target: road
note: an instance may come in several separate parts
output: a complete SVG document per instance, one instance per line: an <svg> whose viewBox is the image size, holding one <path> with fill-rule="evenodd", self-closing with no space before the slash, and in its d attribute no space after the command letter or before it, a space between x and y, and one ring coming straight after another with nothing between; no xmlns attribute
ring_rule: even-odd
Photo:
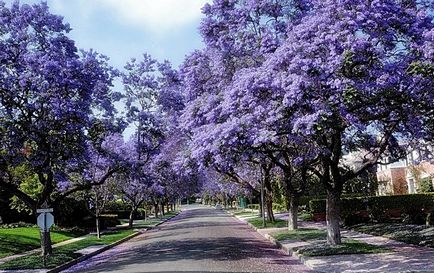
<svg viewBox="0 0 434 273"><path fill-rule="evenodd" d="M158 228L147 232L129 241L79 264L71 268L63 273L80 272L92 273L113 272L131 273L148 272L259 272L294 272L298 273L311 272L294 258L285 255L273 245L241 222L222 211L202 206L186 206L181 214Z"/></svg>

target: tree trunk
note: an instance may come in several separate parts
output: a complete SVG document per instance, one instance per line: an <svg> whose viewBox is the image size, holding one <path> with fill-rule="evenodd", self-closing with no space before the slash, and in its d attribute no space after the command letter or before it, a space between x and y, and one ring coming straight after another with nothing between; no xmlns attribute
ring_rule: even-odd
<svg viewBox="0 0 434 273"><path fill-rule="evenodd" d="M100 226L100 220L99 215L96 215L96 234L98 239L102 238L101 237Z"/></svg>
<svg viewBox="0 0 434 273"><path fill-rule="evenodd" d="M267 214L267 218L269 222L274 222L275 220L273 209L273 202L271 192L266 191L266 200Z"/></svg>
<svg viewBox="0 0 434 273"><path fill-rule="evenodd" d="M262 217L263 216L263 212L262 203L260 199L259 204L259 210L258 217Z"/></svg>
<svg viewBox="0 0 434 273"><path fill-rule="evenodd" d="M162 203L161 204L161 200L159 203L160 211L160 219L162 219L164 215L164 207Z"/></svg>
<svg viewBox="0 0 434 273"><path fill-rule="evenodd" d="M328 243L332 245L336 245L341 244L340 223L340 192L335 192L328 190L327 195L326 215L327 223L327 239Z"/></svg>
<svg viewBox="0 0 434 273"><path fill-rule="evenodd" d="M158 203L154 203L154 212L155 218L158 218L159 212L159 208Z"/></svg>
<svg viewBox="0 0 434 273"><path fill-rule="evenodd" d="M134 218L136 210L136 209L137 208L133 207L130 212L129 218L129 222L128 225L131 230L133 228Z"/></svg>
<svg viewBox="0 0 434 273"><path fill-rule="evenodd" d="M298 222L297 218L298 214L299 198L297 195L293 194L289 196L288 204L289 204L288 226L288 230L297 230L298 228Z"/></svg>
<svg viewBox="0 0 434 273"><path fill-rule="evenodd" d="M52 245L51 240L50 231L41 231L40 234L41 240L41 244L42 256L48 256L52 254Z"/></svg>

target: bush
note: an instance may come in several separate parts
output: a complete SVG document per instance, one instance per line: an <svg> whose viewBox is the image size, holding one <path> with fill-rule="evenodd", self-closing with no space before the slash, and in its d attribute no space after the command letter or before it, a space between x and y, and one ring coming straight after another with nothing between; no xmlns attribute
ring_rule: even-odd
<svg viewBox="0 0 434 273"><path fill-rule="evenodd" d="M430 212L426 215L425 222L425 223L427 226L431 226L434 225L434 213Z"/></svg>
<svg viewBox="0 0 434 273"><path fill-rule="evenodd" d="M284 205L280 204L273 203L273 210L278 212L282 212L286 211L286 207Z"/></svg>
<svg viewBox="0 0 434 273"><path fill-rule="evenodd" d="M22 227L34 227L37 225L33 224L32 224L24 222L16 222L18 223L13 223L0 225L0 229L19 228Z"/></svg>
<svg viewBox="0 0 434 273"><path fill-rule="evenodd" d="M114 214L104 214L100 215L101 226L103 229L109 227L114 227L119 224L120 224L120 221L118 219L118 215Z"/></svg>
<svg viewBox="0 0 434 273"><path fill-rule="evenodd" d="M259 210L259 206L260 208L259 204L251 204L247 205L247 208L255 210Z"/></svg>
<svg viewBox="0 0 434 273"><path fill-rule="evenodd" d="M117 218L120 219L129 219L131 211L132 210L106 210L105 209L104 214L108 214L117 215ZM135 214L134 217L135 220L144 219L145 217L145 211L141 209L138 209Z"/></svg>
<svg viewBox="0 0 434 273"><path fill-rule="evenodd" d="M366 222L370 220L372 221L381 222L393 219L399 217L407 223L418 224L423 224L426 220L426 214L434 210L434 194L430 193L424 194L397 195L389 196L377 196L342 198L341 203L341 215L344 223L353 224ZM326 213L326 199L315 199L309 201L309 208L311 213Z"/></svg>

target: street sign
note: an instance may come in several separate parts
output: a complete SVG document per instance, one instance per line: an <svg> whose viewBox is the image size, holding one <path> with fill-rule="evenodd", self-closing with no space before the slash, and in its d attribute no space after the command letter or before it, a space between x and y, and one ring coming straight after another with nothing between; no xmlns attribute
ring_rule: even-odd
<svg viewBox="0 0 434 273"><path fill-rule="evenodd" d="M37 224L43 232L44 231L48 231L50 228L54 223L54 218L52 214L50 213L42 213L38 216L37 220Z"/></svg>
<svg viewBox="0 0 434 273"><path fill-rule="evenodd" d="M37 213L48 213L53 212L53 208L44 208L40 209L37 209Z"/></svg>

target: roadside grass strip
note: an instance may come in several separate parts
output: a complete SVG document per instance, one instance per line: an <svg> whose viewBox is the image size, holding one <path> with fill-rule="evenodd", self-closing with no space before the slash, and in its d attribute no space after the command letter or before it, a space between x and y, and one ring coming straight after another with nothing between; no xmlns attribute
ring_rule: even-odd
<svg viewBox="0 0 434 273"><path fill-rule="evenodd" d="M35 227L20 227L16 228L0 228L0 258L22 253L24 252L33 250L40 247L40 237L39 228ZM76 237L82 235L82 234L74 232L62 231L51 231L51 238L53 244L54 244L68 240Z"/></svg>
<svg viewBox="0 0 434 273"><path fill-rule="evenodd" d="M120 230L102 235L101 239L96 238L96 236L88 235L85 239L53 249L53 255L49 256L47 260L47 268L53 268L80 257L82 254L76 252L80 250L92 246L108 245L124 238L134 233L132 230ZM22 257L0 264L0 270L19 270L44 269L43 262L40 253L37 253Z"/></svg>
<svg viewBox="0 0 434 273"><path fill-rule="evenodd" d="M256 211L246 210L242 210L244 211L239 211L233 212L233 214L240 217L247 216L253 216L258 214L258 212Z"/></svg>
<svg viewBox="0 0 434 273"><path fill-rule="evenodd" d="M430 226L422 225L414 225L394 223L382 223L378 224L362 224L348 227L358 232L364 233L376 236L381 236L398 241L410 244L427 247L434 248L434 227Z"/></svg>
<svg viewBox="0 0 434 273"><path fill-rule="evenodd" d="M325 256L338 255L361 254L373 254L389 252L391 251L388 248L380 246L373 245L363 242L351 239L343 239L342 245L337 245L335 246L327 244L326 240L319 242L315 242L309 245L294 248L294 251L304 256L309 256L307 257L316 256Z"/></svg>
<svg viewBox="0 0 434 273"><path fill-rule="evenodd" d="M263 219L260 217L255 217L257 218L248 219L247 221L255 227L259 229L266 228L279 228L286 227L288 224L289 223L285 220L279 219L275 219L275 221L274 222L266 221L266 225L267 226L263 227Z"/></svg>
<svg viewBox="0 0 434 273"><path fill-rule="evenodd" d="M133 227L134 228L146 228L153 227L158 224L165 220L166 220L178 214L180 212L178 211L170 211L172 212L165 213L165 214L162 218L148 217L145 221L145 219L138 220L134 220ZM119 220L121 224L126 224L130 221L127 219L121 219Z"/></svg>
<svg viewBox="0 0 434 273"><path fill-rule="evenodd" d="M271 234L272 237L279 241L292 240L310 241L315 240L322 240L327 237L325 236L327 235L326 231L317 229L299 228L301 229L296 230L277 232Z"/></svg>
<svg viewBox="0 0 434 273"><path fill-rule="evenodd" d="M390 252L390 249L386 248L386 247L369 244L364 242L352 239L344 238L342 244L334 246L327 244L326 238L327 234L325 230L303 228L291 231L281 231L270 234L272 237L283 244L287 241L301 241L309 243L306 245L294 247L292 250L300 255L309 257L314 256L348 255L351 254L372 254Z"/></svg>
<svg viewBox="0 0 434 273"><path fill-rule="evenodd" d="M298 218L303 221L313 221L313 215L311 213L305 212L302 212L298 213Z"/></svg>

